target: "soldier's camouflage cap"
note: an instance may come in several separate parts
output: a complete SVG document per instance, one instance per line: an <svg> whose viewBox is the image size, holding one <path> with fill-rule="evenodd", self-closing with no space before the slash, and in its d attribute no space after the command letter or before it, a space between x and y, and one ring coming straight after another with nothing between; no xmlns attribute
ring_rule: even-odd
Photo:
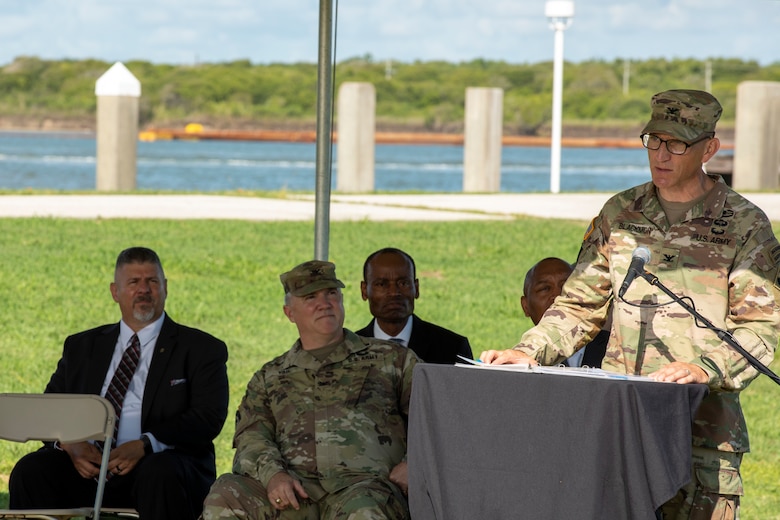
<svg viewBox="0 0 780 520"><path fill-rule="evenodd" d="M289 271L280 275L280 280L284 288L285 294L290 294L294 296L304 296L325 288L344 288L345 286L341 281L336 278L335 269L335 265L330 262L317 260L313 260L300 264Z"/></svg>
<svg viewBox="0 0 780 520"><path fill-rule="evenodd" d="M639 135L650 133L657 134L668 134L687 142L691 142L707 133L714 133L716 124L722 114L722 108L716 98L707 92L696 90L670 90L653 95L651 101L652 117Z"/></svg>

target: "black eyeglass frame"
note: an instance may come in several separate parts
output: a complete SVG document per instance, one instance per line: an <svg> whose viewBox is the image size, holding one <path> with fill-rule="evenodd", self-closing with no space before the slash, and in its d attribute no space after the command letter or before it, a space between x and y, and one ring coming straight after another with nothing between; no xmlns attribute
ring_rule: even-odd
<svg viewBox="0 0 780 520"><path fill-rule="evenodd" d="M656 150L660 149L661 145L665 143L668 153L675 155L684 155L690 147L700 142L714 137L714 133L710 132L689 143L678 139L671 139L665 140L654 134L646 133L640 136L643 146L647 149L652 150ZM670 143L675 143L671 146L677 147L676 143L681 143L685 146L682 151L675 151L670 148ZM654 147L651 147L649 142L652 137L658 140L658 146Z"/></svg>

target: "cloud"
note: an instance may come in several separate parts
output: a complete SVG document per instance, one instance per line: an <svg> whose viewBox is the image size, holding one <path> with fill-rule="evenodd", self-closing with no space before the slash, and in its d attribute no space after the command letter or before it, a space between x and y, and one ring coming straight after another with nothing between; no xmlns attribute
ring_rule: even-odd
<svg viewBox="0 0 780 520"><path fill-rule="evenodd" d="M51 59L95 57L109 62L139 59L160 63L189 63L198 57L206 61L251 60L258 63L277 62L316 61L318 55L319 1L311 0L29 0L3 3L0 9L0 64L9 63L18 55L33 55ZM337 59L371 54L378 59L467 61L478 58L516 62L548 61L552 56L553 35L544 16L544 0L525 2L513 0L374 0L337 3ZM575 20L565 34L565 58L570 61L597 59L668 57L734 57L768 63L780 60L776 44L776 27L780 26L780 0L744 0L737 5L731 0L661 0L653 2L633 0L575 0Z"/></svg>

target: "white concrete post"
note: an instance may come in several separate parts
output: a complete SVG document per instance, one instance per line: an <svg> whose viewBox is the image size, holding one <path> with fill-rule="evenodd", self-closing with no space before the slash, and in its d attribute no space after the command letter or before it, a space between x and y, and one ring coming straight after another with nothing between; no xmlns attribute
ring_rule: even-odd
<svg viewBox="0 0 780 520"><path fill-rule="evenodd" d="M137 150L139 109L139 100L141 93L141 84L121 62L117 62L97 80L95 88L97 99L97 135L96 186L98 191L127 191L136 189Z"/></svg>
<svg viewBox="0 0 780 520"><path fill-rule="evenodd" d="M738 84L737 93L735 140L732 185L736 190L751 190L774 189L780 188L778 143L780 143L780 82L760 81L746 81Z"/></svg>
<svg viewBox="0 0 780 520"><path fill-rule="evenodd" d="M499 88L482 88L468 87L466 91L464 131L464 174L463 191L468 192L500 192L503 108L503 90Z"/></svg>
<svg viewBox="0 0 780 520"><path fill-rule="evenodd" d="M773 178L775 182L774 187L776 188L780 186L780 146L776 146L780 141L780 96L771 99L768 105L767 110L775 116L770 120L769 133L773 137L771 142L775 143L774 150L774 156L775 174ZM771 154L769 157L771 162Z"/></svg>
<svg viewBox="0 0 780 520"><path fill-rule="evenodd" d="M341 192L369 192L375 189L375 124L376 96L373 84L361 82L345 82L339 87L337 122L337 190Z"/></svg>

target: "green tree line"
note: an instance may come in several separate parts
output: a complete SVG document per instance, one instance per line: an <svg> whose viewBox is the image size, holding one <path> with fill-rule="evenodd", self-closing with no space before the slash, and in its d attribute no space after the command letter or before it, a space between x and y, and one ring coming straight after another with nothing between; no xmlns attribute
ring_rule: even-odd
<svg viewBox="0 0 780 520"><path fill-rule="evenodd" d="M496 87L504 90L504 122L506 134L540 134L551 118L552 62L517 64L479 59L467 62L376 62L369 55L345 60L334 65L335 93L344 81L365 81L375 85L377 101L376 112L378 128L412 128L428 131L461 131L466 87ZM197 122L223 127L269 127L281 124L313 125L316 113L317 71L316 63L260 64L242 61L188 65L154 64L143 60L124 63L142 84L140 125L144 127ZM656 59L629 62L596 60L564 64L563 125L639 125L647 116L649 98L653 93L670 88L704 88L708 85L724 106L724 123L733 123L737 85L743 81L780 81L780 61L764 67L754 61L714 58L710 60ZM98 60L48 60L24 56L0 68L0 113L13 116L72 118L94 116L97 102L94 92L95 82L112 64Z"/></svg>

